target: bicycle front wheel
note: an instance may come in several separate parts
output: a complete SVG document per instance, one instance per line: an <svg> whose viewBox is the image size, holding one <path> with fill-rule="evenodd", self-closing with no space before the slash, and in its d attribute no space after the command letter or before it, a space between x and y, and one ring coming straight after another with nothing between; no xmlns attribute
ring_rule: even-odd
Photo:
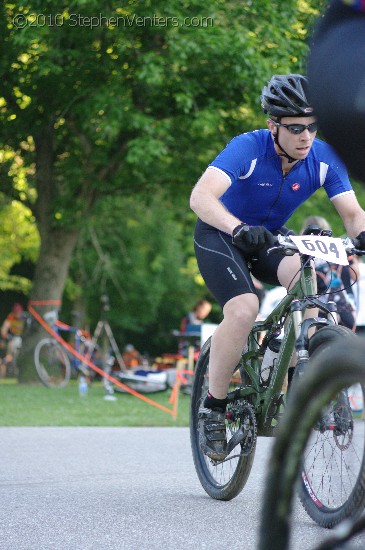
<svg viewBox="0 0 365 550"><path fill-rule="evenodd" d="M336 384L334 393L328 394L328 398L309 435L302 459L302 469L299 495L303 506L311 518L322 527L331 528L346 518L356 516L363 508L365 504L365 447L364 384L356 384L346 383L349 359L352 359L352 348L359 340L351 330L339 326L328 326L318 331L311 339L309 353L320 371L329 361L327 357L328 350L337 343L346 347L348 356L342 364L336 362L331 370L330 378L342 379L342 384ZM359 360L357 381L361 380L365 357ZM323 382L324 389L328 387L328 392L332 387L331 382Z"/></svg>
<svg viewBox="0 0 365 550"><path fill-rule="evenodd" d="M34 354L34 360L37 373L42 383L49 388L61 388L65 387L70 379L71 373L71 365L68 356L62 347L53 338L46 338L39 341L36 346Z"/></svg>
<svg viewBox="0 0 365 550"><path fill-rule="evenodd" d="M246 482L250 473L255 453L257 432L254 411L250 404L240 399L233 403L228 405L226 417L226 430L228 443L241 427L246 433L244 440L234 447L232 451L224 461L220 462L212 460L204 454L200 446L198 419L198 411L208 392L209 372L210 338L203 347L196 365L191 398L190 423L190 435L193 458L196 471L203 488L212 498L220 500L230 500L239 494Z"/></svg>
<svg viewBox="0 0 365 550"><path fill-rule="evenodd" d="M311 359L309 367L292 391L285 414L279 426L273 447L263 500L259 550L285 550L289 547L291 512L293 497L298 481L301 500L306 510L317 523L325 527L332 527L344 519L358 516L365 506L364 413L364 387L365 383L364 348L362 343L349 338L348 342L342 341L328 345ZM329 423L323 423L330 408L337 404L341 392L350 387L353 393L348 392L350 407L339 407L343 414L329 418Z"/></svg>

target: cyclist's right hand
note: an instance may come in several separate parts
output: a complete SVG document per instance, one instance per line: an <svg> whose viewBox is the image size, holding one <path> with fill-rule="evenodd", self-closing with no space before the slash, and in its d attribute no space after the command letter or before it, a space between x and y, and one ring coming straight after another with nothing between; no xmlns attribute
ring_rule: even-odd
<svg viewBox="0 0 365 550"><path fill-rule="evenodd" d="M362 231L354 240L353 238L353 242L356 248L357 248L360 250L365 251L365 231Z"/></svg>
<svg viewBox="0 0 365 550"><path fill-rule="evenodd" d="M274 246L276 240L272 233L263 226L249 226L248 224L242 223L233 230L232 239L233 244L238 247L246 253L252 253L255 249L259 249L266 245L270 246Z"/></svg>

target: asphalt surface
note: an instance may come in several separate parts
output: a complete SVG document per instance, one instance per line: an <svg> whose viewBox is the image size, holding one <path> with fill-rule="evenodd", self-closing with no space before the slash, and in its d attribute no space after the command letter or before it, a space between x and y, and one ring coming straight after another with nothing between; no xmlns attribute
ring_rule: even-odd
<svg viewBox="0 0 365 550"><path fill-rule="evenodd" d="M0 428L0 550L152 550L156 549L171 550L255 550L257 546L261 503L265 477L265 466L270 455L271 439L259 438L253 470L246 486L240 495L230 502L215 501L206 495L199 482L192 462L188 429L184 428ZM296 505L294 515L296 525L290 550L308 550L328 536L329 532L312 523L300 506ZM365 548L365 534L357 538L355 547Z"/></svg>

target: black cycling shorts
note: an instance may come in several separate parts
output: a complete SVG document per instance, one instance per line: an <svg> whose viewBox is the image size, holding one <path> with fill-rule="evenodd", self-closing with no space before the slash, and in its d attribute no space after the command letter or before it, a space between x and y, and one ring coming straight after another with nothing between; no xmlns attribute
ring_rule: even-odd
<svg viewBox="0 0 365 550"><path fill-rule="evenodd" d="M198 219L195 230L194 240L195 252L200 272L208 288L222 308L231 299L239 295L249 293L257 294L254 284L251 277L251 272L259 281L272 285L280 285L277 276L278 267L284 256L274 252L267 254L267 247L258 250L254 259L245 257L241 250L232 244L232 237Z"/></svg>

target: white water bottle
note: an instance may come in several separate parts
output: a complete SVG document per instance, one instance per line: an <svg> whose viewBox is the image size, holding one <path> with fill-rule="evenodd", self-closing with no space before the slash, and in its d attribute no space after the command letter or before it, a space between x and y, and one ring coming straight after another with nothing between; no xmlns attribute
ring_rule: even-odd
<svg viewBox="0 0 365 550"><path fill-rule="evenodd" d="M86 397L88 392L88 384L85 375L81 374L80 373L78 384L79 393L80 397Z"/></svg>
<svg viewBox="0 0 365 550"><path fill-rule="evenodd" d="M273 339L275 340L270 341L268 345L262 360L260 372L262 382L267 382L271 374L274 362L278 357L280 349L281 342L277 339Z"/></svg>

